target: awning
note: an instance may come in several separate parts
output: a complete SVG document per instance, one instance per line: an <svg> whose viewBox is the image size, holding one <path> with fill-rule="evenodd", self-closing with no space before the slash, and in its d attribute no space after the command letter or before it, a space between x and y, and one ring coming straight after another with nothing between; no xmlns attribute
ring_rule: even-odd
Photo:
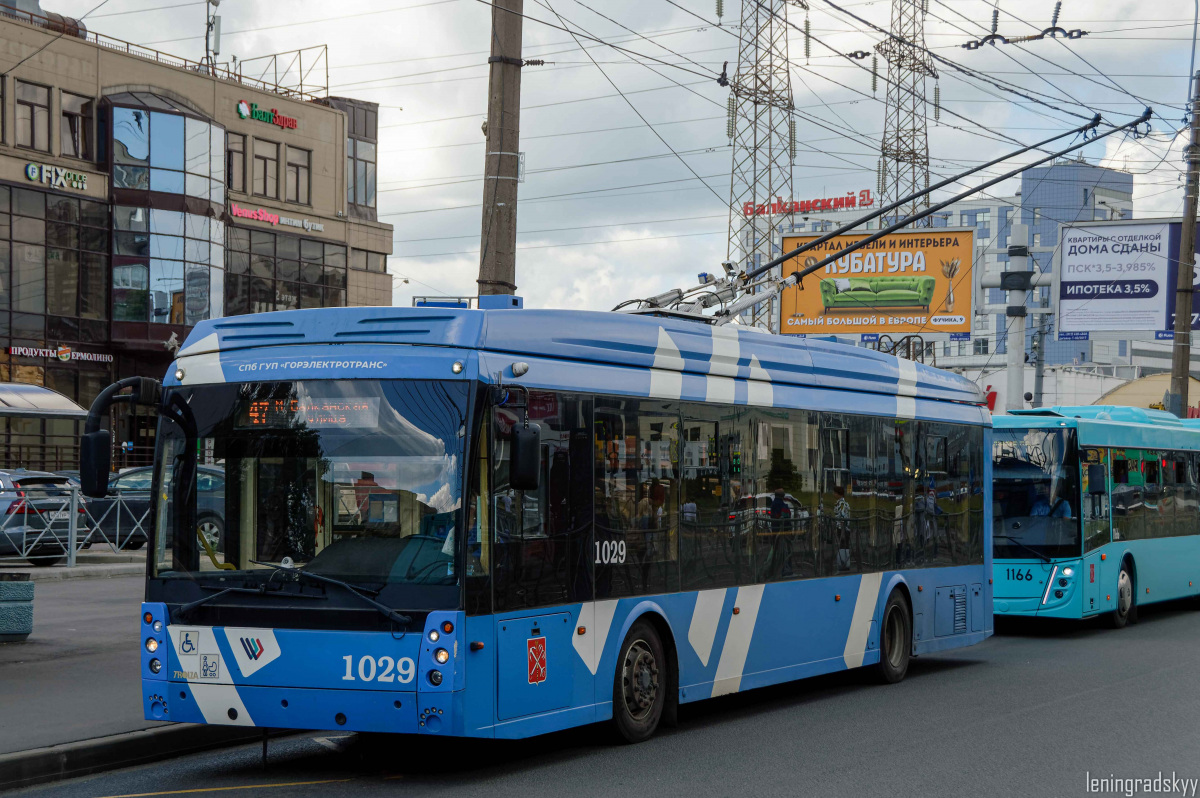
<svg viewBox="0 0 1200 798"><path fill-rule="evenodd" d="M68 398L50 389L41 386L23 383L0 383L0 417L53 418L83 419L88 414L86 410Z"/></svg>

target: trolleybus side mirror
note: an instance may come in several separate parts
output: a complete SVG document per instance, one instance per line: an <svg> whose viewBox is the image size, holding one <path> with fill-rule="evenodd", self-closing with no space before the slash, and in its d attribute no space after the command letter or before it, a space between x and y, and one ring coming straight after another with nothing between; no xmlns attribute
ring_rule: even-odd
<svg viewBox="0 0 1200 798"><path fill-rule="evenodd" d="M85 496L96 498L104 497L108 491L108 477L111 470L111 436L109 430L97 430L82 435L80 440L79 461L80 486Z"/></svg>
<svg viewBox="0 0 1200 798"><path fill-rule="evenodd" d="M509 487L518 490L536 490L540 485L540 431L537 426L529 427L514 424L511 435L510 466Z"/></svg>
<svg viewBox="0 0 1200 798"><path fill-rule="evenodd" d="M86 497L99 498L106 496L108 491L108 480L111 469L111 435L107 429L101 429L101 420L115 403L126 403L157 408L161 399L161 384L155 379L144 377L131 377L117 381L100 392L91 405L80 440L79 461L81 490ZM130 394L120 394L127 388L131 389Z"/></svg>
<svg viewBox="0 0 1200 798"><path fill-rule="evenodd" d="M1088 489L1089 495L1104 495L1107 491L1107 476L1105 467L1101 464L1090 464L1088 467Z"/></svg>

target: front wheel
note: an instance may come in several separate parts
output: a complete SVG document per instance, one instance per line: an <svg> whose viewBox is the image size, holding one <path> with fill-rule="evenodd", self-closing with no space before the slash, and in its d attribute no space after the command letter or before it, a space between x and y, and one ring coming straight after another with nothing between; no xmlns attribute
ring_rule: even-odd
<svg viewBox="0 0 1200 798"><path fill-rule="evenodd" d="M912 624L909 603L901 591L893 590L884 609L881 628L880 659L877 672L881 681L890 684L897 683L905 677L911 656Z"/></svg>
<svg viewBox="0 0 1200 798"><path fill-rule="evenodd" d="M1118 579L1117 606L1109 616L1110 624L1113 628L1123 628L1131 620L1136 621L1136 608L1134 596L1134 582L1129 562L1125 559L1122 563Z"/></svg>
<svg viewBox="0 0 1200 798"><path fill-rule="evenodd" d="M638 621L631 628L621 647L614 677L613 694L613 723L622 738L629 743L641 742L653 735L663 714L669 680L666 673L667 661L661 641L655 629L645 621Z"/></svg>

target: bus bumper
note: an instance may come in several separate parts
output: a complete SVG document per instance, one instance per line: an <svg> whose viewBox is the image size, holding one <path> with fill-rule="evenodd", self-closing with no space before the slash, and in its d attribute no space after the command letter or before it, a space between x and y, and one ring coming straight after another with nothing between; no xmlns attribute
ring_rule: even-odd
<svg viewBox="0 0 1200 798"><path fill-rule="evenodd" d="M413 692L214 685L144 679L142 688L145 716L147 720L250 727L425 734L462 735L462 692L417 693Z"/></svg>

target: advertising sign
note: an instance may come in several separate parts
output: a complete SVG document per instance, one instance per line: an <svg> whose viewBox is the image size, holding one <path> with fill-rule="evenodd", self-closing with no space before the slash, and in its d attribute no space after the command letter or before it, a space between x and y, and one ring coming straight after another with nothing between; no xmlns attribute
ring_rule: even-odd
<svg viewBox="0 0 1200 798"><path fill-rule="evenodd" d="M1059 340L1079 340L1082 334L1101 331L1154 331L1166 329L1168 314L1168 297L1173 294L1174 277L1168 253L1169 223L1098 225L1063 228L1062 235L1057 312Z"/></svg>
<svg viewBox="0 0 1200 798"><path fill-rule="evenodd" d="M789 334L970 333L973 310L972 270L975 232L969 229L928 229L892 233L827 265L823 269L804 278L802 285L786 288L781 295L781 333ZM818 262L867 237L869 233L837 236L782 265L784 275ZM785 252L812 241L820 236L784 236L783 247Z"/></svg>
<svg viewBox="0 0 1200 798"><path fill-rule="evenodd" d="M1168 249L1168 261L1172 267L1164 290L1167 295L1165 333L1156 335L1157 338L1173 339L1176 305L1177 267L1180 265L1180 251L1182 224L1176 221L1170 225ZM1191 328L1195 330L1200 329L1200 274L1195 263L1191 264L1193 287L1197 289L1192 296ZM1200 232L1200 224L1196 228Z"/></svg>

